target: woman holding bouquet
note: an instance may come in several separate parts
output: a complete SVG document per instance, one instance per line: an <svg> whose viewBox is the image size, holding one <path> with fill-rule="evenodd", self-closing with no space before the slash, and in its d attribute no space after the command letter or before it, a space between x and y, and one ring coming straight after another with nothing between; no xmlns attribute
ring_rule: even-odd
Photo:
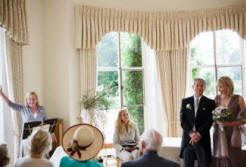
<svg viewBox="0 0 246 167"><path fill-rule="evenodd" d="M138 157L138 147L137 147L139 140L139 134L137 126L129 119L129 117L127 109L123 109L118 113L118 117L117 117L115 130L114 132L113 143L116 150L116 154L118 158L122 159L123 161L127 161L135 159Z"/></svg>
<svg viewBox="0 0 246 167"><path fill-rule="evenodd" d="M218 121L215 117L213 140L213 154L214 158L212 163L214 167L240 167L241 157L242 153L241 148L242 141L241 140L241 132L242 130L241 125L246 124L246 115L245 104L244 100L242 96L233 94L234 86L232 81L228 76L223 76L218 80L217 84L217 88L220 94L215 97L215 101L217 106L229 108L228 109L231 113L229 120L225 117L224 121Z"/></svg>

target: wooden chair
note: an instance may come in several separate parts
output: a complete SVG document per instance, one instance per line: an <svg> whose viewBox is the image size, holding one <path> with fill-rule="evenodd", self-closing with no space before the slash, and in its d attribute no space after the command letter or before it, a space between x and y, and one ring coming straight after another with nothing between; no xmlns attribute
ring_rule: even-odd
<svg viewBox="0 0 246 167"><path fill-rule="evenodd" d="M122 162L124 161L122 160L121 159L116 157L116 156L110 154L105 156L108 158L112 158L115 159L116 163L116 167L120 167ZM104 144L102 148L102 150L105 149L114 149L113 144L111 143L107 143L109 144ZM108 164L105 164L105 167L109 167Z"/></svg>

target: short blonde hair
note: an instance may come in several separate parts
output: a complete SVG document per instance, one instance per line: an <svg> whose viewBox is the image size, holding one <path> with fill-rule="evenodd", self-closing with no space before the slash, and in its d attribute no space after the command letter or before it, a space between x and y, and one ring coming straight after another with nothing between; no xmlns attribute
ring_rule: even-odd
<svg viewBox="0 0 246 167"><path fill-rule="evenodd" d="M221 76L223 77L220 77L217 83L217 85L221 84L227 87L228 91L227 94L228 92L228 96L232 96L234 91L234 85L232 80L230 80L232 79L226 76Z"/></svg>
<svg viewBox="0 0 246 167"><path fill-rule="evenodd" d="M47 153L51 150L52 142L51 135L46 131L39 129L41 130L39 130L35 132L28 138L29 142L29 150L30 154L41 155Z"/></svg>
<svg viewBox="0 0 246 167"><path fill-rule="evenodd" d="M36 96L35 97L37 101L36 106L39 107L40 106L39 103L38 96L36 92L33 91L29 92L28 92L25 97L25 100L27 107L28 105L27 101L28 97L32 96Z"/></svg>
<svg viewBox="0 0 246 167"><path fill-rule="evenodd" d="M5 166L9 163L9 159L8 154L7 145L5 144L1 144L0 147L0 167L4 167Z"/></svg>

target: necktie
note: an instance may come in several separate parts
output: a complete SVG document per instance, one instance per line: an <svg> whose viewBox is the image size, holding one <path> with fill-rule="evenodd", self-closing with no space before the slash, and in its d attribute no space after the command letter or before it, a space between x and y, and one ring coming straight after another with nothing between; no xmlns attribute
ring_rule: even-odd
<svg viewBox="0 0 246 167"><path fill-rule="evenodd" d="M199 100L197 97L195 100L195 105L194 110L195 108L194 112L194 116L196 119L197 109L198 111ZM195 125L194 123L193 130L194 131L196 131Z"/></svg>
<svg viewBox="0 0 246 167"><path fill-rule="evenodd" d="M196 115L198 109L199 103L199 101L198 97L195 101L195 117Z"/></svg>

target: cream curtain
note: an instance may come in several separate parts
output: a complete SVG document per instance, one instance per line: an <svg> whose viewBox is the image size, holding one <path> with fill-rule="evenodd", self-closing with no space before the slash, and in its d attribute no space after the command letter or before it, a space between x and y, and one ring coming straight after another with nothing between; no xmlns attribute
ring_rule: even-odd
<svg viewBox="0 0 246 167"><path fill-rule="evenodd" d="M84 50L80 50L80 94L81 96L85 94L94 94L96 90L96 79L97 73L96 69L97 65L97 60L96 49L82 49ZM81 114L77 113L75 113L71 115L73 115L78 117Z"/></svg>
<svg viewBox="0 0 246 167"><path fill-rule="evenodd" d="M21 45L28 44L28 34L27 23L25 7L25 0L1 0L0 3L0 26L6 29L7 33L7 34L12 40Z"/></svg>
<svg viewBox="0 0 246 167"><path fill-rule="evenodd" d="M23 90L23 74L22 53L22 46L13 41L13 40L6 37L7 57L7 69L8 87L9 85L8 90L10 96L9 98L14 100L15 102L19 103L23 103L24 99ZM20 149L22 121L21 116L19 112L11 112L14 131L14 159L15 159L20 156Z"/></svg>
<svg viewBox="0 0 246 167"><path fill-rule="evenodd" d="M157 72L156 55L155 51L150 48L146 43L142 41L141 43L142 53L143 70L144 76L143 78L144 82L144 128L147 129L153 128L157 130L165 137L167 136L166 132L167 132L165 127L167 127L167 121L164 110L162 92L159 90L161 90L161 86L159 76Z"/></svg>
<svg viewBox="0 0 246 167"><path fill-rule="evenodd" d="M75 6L75 40L76 48L81 49L85 49L96 48L96 44L100 41L105 34L112 31L121 31L139 34L151 48L155 50L173 50L182 48L186 48L190 41L198 34L204 31L224 29L231 29L239 33L242 38L246 39L246 3L239 6L230 6L221 8L186 11L162 12L151 12L131 11L116 9L81 6Z"/></svg>
<svg viewBox="0 0 246 167"><path fill-rule="evenodd" d="M167 121L167 136L170 137L174 137L181 136L181 130L179 118L179 109L181 105L181 99L185 96L186 84L187 62L187 49L179 49L181 50L169 51L158 51L156 54L158 73L160 77L161 85L161 89L163 97L165 113Z"/></svg>
<svg viewBox="0 0 246 167"><path fill-rule="evenodd" d="M80 85L82 86L80 88L81 96L89 91L91 91L91 93L94 93L96 89L96 79L97 71L96 73L97 62L96 49L88 49L86 50L81 50L80 53L80 81L81 81Z"/></svg>
<svg viewBox="0 0 246 167"><path fill-rule="evenodd" d="M28 34L26 14L25 7L25 0L0 0L0 26L5 28L6 32L7 62L8 69L7 70L8 74L9 87L8 89L10 94L10 98L16 102L23 103L24 96L23 93L23 75L22 52L22 45L28 44ZM16 112L12 112L12 116L15 135L14 137L15 143L14 142L15 152L15 156L12 158L16 159L19 154L20 138L21 132L22 122L20 115Z"/></svg>
<svg viewBox="0 0 246 167"><path fill-rule="evenodd" d="M229 6L221 8L184 11L162 12L126 11L126 10L81 6L75 6L75 45L77 49L85 50L90 49L95 49L97 44L106 33L113 31L119 31L139 34L149 46L156 51L157 63L161 85L163 99L164 109L168 121L167 134L168 137L180 136L181 132L179 120L179 111L181 99L185 96L186 77L187 71L186 67L187 57L187 49L190 41L199 33L205 31L210 31L224 29L231 29L237 32L242 38L246 39L246 5L245 3L239 6Z"/></svg>

